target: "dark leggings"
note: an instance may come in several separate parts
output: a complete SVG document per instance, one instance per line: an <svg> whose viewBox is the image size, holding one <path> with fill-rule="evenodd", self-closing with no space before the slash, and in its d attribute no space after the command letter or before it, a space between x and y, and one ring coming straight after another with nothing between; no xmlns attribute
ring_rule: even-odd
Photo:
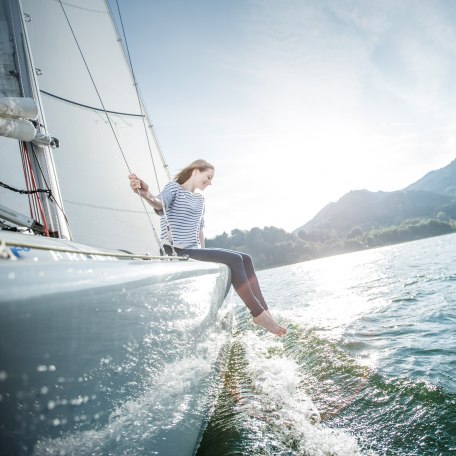
<svg viewBox="0 0 456 456"><path fill-rule="evenodd" d="M237 293L248 308L254 318L268 308L261 291L251 257L247 254L226 249L212 248L206 248L184 249L175 248L176 253L180 256L185 255L195 260L201 261L221 263L226 265L230 268L231 274L231 282ZM164 246L168 253L169 247Z"/></svg>

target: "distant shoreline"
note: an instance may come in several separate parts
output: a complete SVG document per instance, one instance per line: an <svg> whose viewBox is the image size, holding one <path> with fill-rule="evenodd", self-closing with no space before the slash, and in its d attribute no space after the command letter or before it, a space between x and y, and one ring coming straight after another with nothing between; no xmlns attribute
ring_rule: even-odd
<svg viewBox="0 0 456 456"><path fill-rule="evenodd" d="M255 264L258 269L264 269L287 265L336 255L386 246L454 233L456 232L456 220L444 221L436 219L418 219L407 220L398 225L379 227L364 231L360 227L355 227L345 234L341 234L330 228L325 229L321 228L309 231L301 231L297 234L289 233L282 229L274 227L254 228L250 230L232 230L230 234L224 233L206 241L206 247L226 248L241 251L251 255Z"/></svg>

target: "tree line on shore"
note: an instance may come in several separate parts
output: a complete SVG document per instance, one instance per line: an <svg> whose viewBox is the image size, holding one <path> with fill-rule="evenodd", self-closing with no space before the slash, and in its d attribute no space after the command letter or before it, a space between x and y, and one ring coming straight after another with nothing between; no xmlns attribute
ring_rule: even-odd
<svg viewBox="0 0 456 456"><path fill-rule="evenodd" d="M297 233L289 233L282 229L271 226L263 228L253 228L249 230L233 229L230 234L224 233L206 241L206 246L231 249L247 253L251 255L257 268L262 269L281 266L338 254L346 253L447 234L456 232L456 220L445 221L438 219L409 219L398 225L374 228L366 231L356 226L347 233L340 233L333 229L302 230Z"/></svg>

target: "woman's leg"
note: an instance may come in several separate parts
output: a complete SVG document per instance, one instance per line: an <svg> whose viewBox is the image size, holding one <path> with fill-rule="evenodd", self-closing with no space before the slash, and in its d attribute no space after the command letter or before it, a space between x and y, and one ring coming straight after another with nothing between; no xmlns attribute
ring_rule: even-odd
<svg viewBox="0 0 456 456"><path fill-rule="evenodd" d="M203 249L176 249L177 253L187 255L191 258L199 261L203 261L221 263L226 265L230 268L231 274L231 282L236 291L248 308L253 317L258 316L264 309L252 290L245 269L242 255L236 252L223 249L213 249L205 248Z"/></svg>
<svg viewBox="0 0 456 456"><path fill-rule="evenodd" d="M250 311L255 323L262 326L269 331L280 336L286 334L286 329L278 325L272 318L260 289L257 277L254 270L253 263L250 256L242 253L224 249L210 248L202 249L175 249L179 255L188 255L190 258L201 261L218 262L226 265L230 268L232 284L238 294Z"/></svg>
<svg viewBox="0 0 456 456"><path fill-rule="evenodd" d="M244 267L251 289L253 293L260 303L264 309L268 309L266 302L262 293L256 273L254 267L252 259L250 255L244 253L240 253L243 259Z"/></svg>

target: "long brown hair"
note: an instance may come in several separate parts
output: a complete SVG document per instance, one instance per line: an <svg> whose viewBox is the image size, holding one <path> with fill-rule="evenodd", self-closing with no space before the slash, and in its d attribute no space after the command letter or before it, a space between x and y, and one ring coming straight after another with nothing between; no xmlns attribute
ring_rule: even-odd
<svg viewBox="0 0 456 456"><path fill-rule="evenodd" d="M181 185L187 181L191 176L194 170L197 169L202 172L210 169L215 170L214 166L205 160L199 159L194 161L184 168L174 177L174 181Z"/></svg>

